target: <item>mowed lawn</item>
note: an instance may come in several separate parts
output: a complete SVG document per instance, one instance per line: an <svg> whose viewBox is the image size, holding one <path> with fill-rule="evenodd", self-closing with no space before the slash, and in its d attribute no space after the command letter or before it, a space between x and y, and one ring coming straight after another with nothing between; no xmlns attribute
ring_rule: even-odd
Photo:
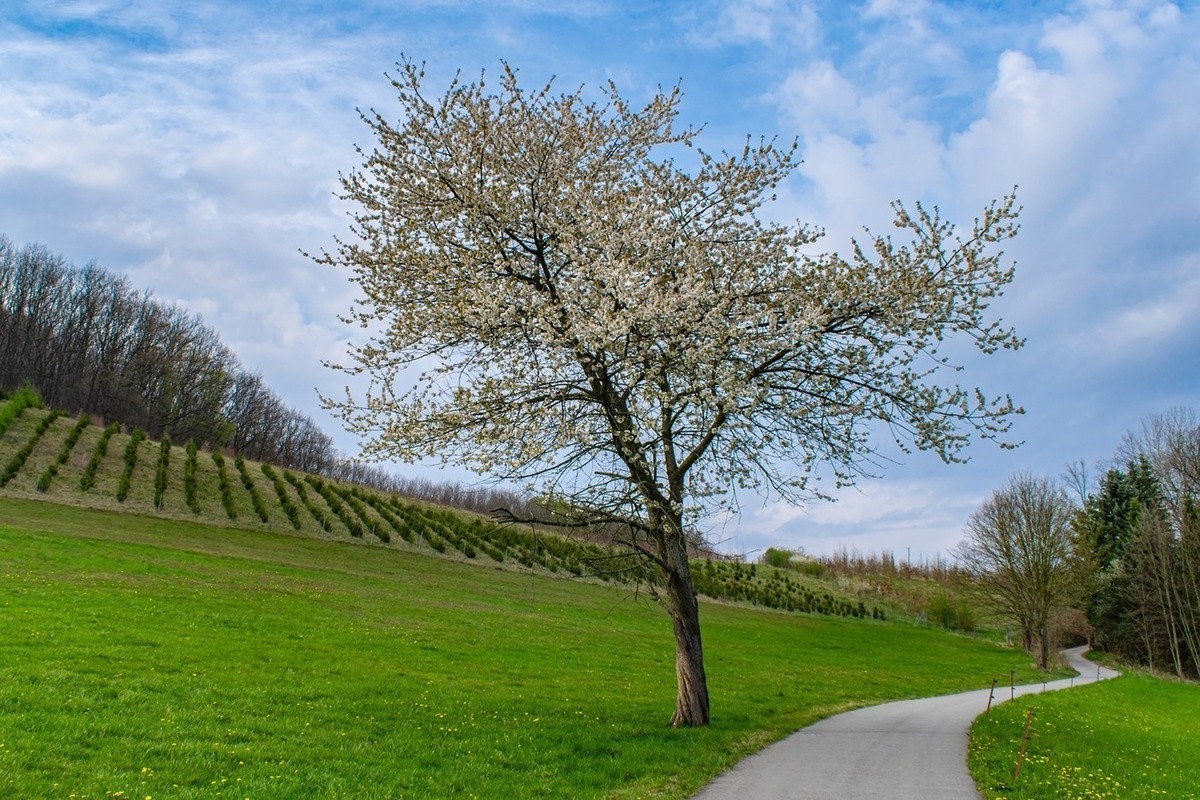
<svg viewBox="0 0 1200 800"><path fill-rule="evenodd" d="M1061 692L1026 697L992 710L989 717L977 719L971 731L970 768L985 798L1010 798L1080 800L1169 798L1173 800L1200 799L1200 685L1133 675ZM1028 713L1032 709L1030 733L1019 775L1016 766Z"/></svg>
<svg viewBox="0 0 1200 800"><path fill-rule="evenodd" d="M227 529L20 500L0 500L0 797L75 798L584 798L685 797L748 752L824 715L882 700L984 686L1015 667L1019 677L1034 678L1025 655L984 642L902 624L822 618L705 603L703 621L713 703L713 726L703 730L667 729L674 696L673 647L665 613L625 589L468 565L367 546Z"/></svg>

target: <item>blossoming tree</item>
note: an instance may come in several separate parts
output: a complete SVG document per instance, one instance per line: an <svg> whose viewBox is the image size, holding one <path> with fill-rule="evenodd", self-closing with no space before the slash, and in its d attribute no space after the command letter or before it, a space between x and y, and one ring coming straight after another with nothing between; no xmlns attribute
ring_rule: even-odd
<svg viewBox="0 0 1200 800"><path fill-rule="evenodd" d="M991 397L941 378L956 371L938 348L957 333L986 353L1022 344L1012 331L987 317L988 304L1013 277L994 246L1016 232L1013 197L991 204L963 237L933 209L894 207L902 242L879 236L843 255L810 253L820 231L764 221L759 212L798 164L795 149L749 140L741 152L712 154L696 147L697 129L676 130L679 91L661 91L639 110L621 98L611 83L596 102L579 92L525 91L506 65L496 88L456 79L438 99L422 93L423 68L404 60L392 80L403 114L395 123L374 112L363 115L378 141L359 169L343 177L344 199L353 202L352 235L318 259L350 270L364 297L347 318L368 332L340 369L372 379L366 393L325 401L364 440L366 456L406 460L436 456L558 496L576 523L601 524L656 573L656 595L674 623L678 693L672 725L707 725L710 715L697 602L689 566L689 534L696 519L732 503L737 491L755 489L796 502L819 494L812 476L823 467L847 484L866 474L873 462L872 428L880 422L901 442L955 461L975 437L1002 442L1017 409L1007 396Z"/></svg>

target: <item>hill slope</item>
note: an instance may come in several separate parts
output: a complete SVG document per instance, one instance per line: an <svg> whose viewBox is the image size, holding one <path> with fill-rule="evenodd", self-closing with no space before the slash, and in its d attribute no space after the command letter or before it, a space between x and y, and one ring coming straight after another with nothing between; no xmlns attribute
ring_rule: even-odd
<svg viewBox="0 0 1200 800"><path fill-rule="evenodd" d="M0 795L15 797L329 798L440 797L684 797L740 756L821 716L855 705L985 685L1011 668L1032 677L1024 655L974 640L910 626L775 613L708 603L703 615L715 715L711 730L668 730L674 687L669 625L658 608L632 600L626 588L552 579L535 573L473 568L453 560L311 537L286 536L4 497L0 510Z"/></svg>
<svg viewBox="0 0 1200 800"><path fill-rule="evenodd" d="M361 543L464 560L488 566L538 570L568 576L598 575L601 579L620 578L621 561L614 561L609 551L594 544L520 526L499 526L478 515L444 508L298 472L145 438L139 431L127 432L32 406L16 413L6 427L0 426L0 497L13 497L241 529ZM784 570L748 564L707 560L696 562L694 573L698 592L712 598L779 609L836 616L884 619L887 614L878 599Z"/></svg>

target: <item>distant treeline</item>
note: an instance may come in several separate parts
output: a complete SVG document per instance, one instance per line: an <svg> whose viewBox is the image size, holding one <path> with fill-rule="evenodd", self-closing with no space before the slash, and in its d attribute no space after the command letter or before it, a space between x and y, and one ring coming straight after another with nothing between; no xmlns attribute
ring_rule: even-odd
<svg viewBox="0 0 1200 800"><path fill-rule="evenodd" d="M423 478L402 477L391 473L379 467L352 460L341 460L331 467L327 474L336 479L361 486L425 501L439 505L452 507L487 515L500 508L520 518L528 518L541 513L532 499L504 487L481 488L468 486L458 482L436 482Z"/></svg>
<svg viewBox="0 0 1200 800"><path fill-rule="evenodd" d="M195 440L214 448L229 448L250 459L283 465L301 471L327 474L337 468L339 457L332 440L312 419L287 406L264 382L261 375L246 370L216 332L178 306L166 304L131 286L128 280L91 263L79 269L40 245L15 246L0 234L0 389L13 390L28 380L49 406L87 413L147 432L153 439L169 435L175 441Z"/></svg>

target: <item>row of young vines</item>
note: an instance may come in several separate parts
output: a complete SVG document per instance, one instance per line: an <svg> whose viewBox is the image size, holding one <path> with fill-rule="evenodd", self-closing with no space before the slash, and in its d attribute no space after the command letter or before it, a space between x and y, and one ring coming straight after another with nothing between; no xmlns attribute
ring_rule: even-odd
<svg viewBox="0 0 1200 800"><path fill-rule="evenodd" d="M499 525L484 518L417 502L391 494L267 464L254 464L234 455L232 469L225 454L213 451L203 458L195 440L180 448L167 438L152 443L140 429L124 434L115 423L99 430L87 414L69 421L62 412L41 410L35 395L17 393L0 403L0 488L13 482L34 460L41 464L31 488L38 493L70 493L91 498L101 505L106 496L133 510L179 518L328 537L340 537L438 554L478 563L512 566L575 577L589 576L625 582L641 579L636 562L597 544L517 525ZM694 577L698 592L716 599L813 614L884 619L884 611L817 589L774 568L724 561L694 561ZM31 412L39 416L33 424L13 425ZM115 440L122 449L110 455Z"/></svg>

